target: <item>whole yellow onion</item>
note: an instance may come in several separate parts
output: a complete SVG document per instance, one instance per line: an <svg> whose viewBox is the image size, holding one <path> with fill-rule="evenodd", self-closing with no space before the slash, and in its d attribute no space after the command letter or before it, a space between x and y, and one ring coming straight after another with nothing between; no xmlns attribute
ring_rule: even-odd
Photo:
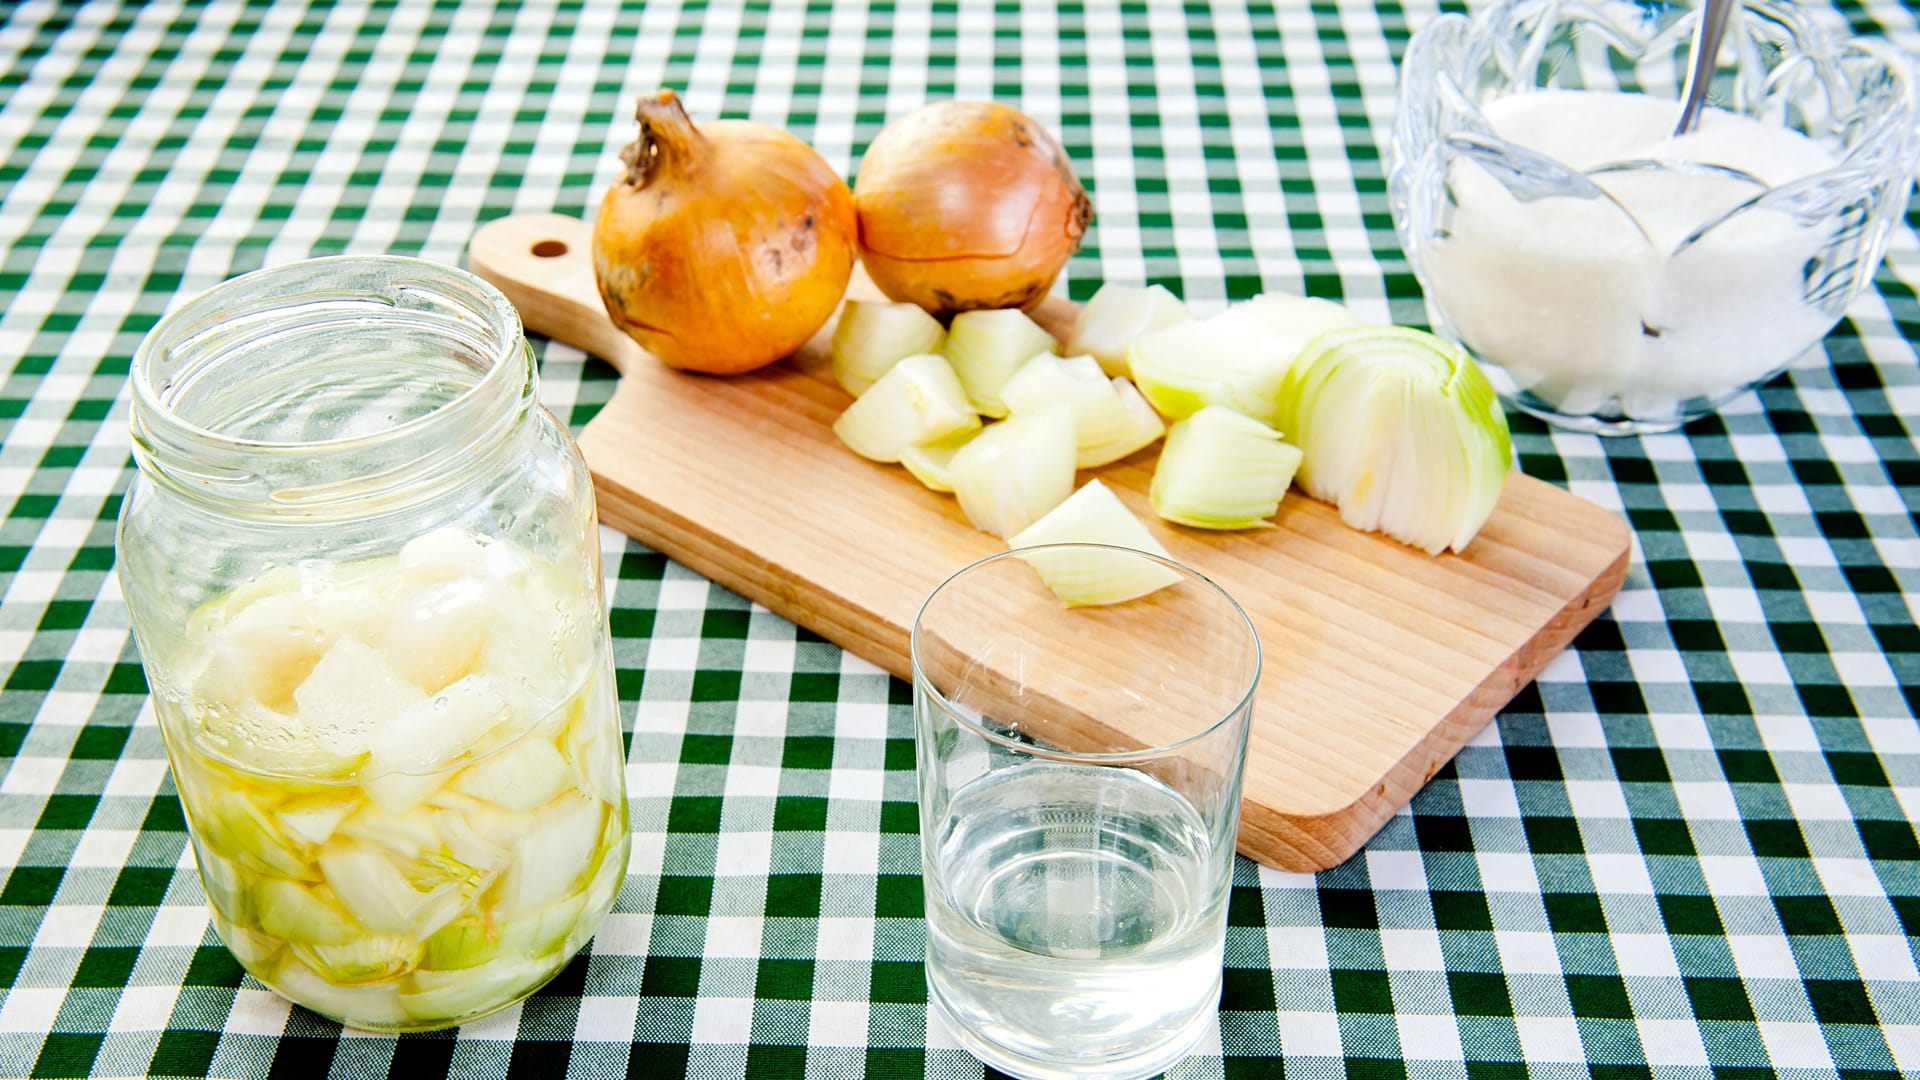
<svg viewBox="0 0 1920 1080"><path fill-rule="evenodd" d="M947 101L927 106L888 124L865 153L853 188L864 265L877 286L892 300L915 303L941 319L965 310L1034 306L1045 297L1061 269L1079 247L1093 215L1091 202L1060 145L1039 123L1015 109L995 102Z"/></svg>
<svg viewBox="0 0 1920 1080"><path fill-rule="evenodd" d="M817 152L784 130L746 121L714 121L696 128L671 89L638 102L639 138L621 152L628 169L604 195L594 227L592 254L600 294L611 319L658 359L677 368L725 375L753 370L793 353L824 325L843 297L854 262L857 224L848 187Z"/></svg>

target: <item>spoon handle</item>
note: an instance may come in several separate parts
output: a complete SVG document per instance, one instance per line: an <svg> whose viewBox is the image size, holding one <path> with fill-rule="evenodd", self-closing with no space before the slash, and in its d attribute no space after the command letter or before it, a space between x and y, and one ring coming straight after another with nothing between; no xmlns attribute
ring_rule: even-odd
<svg viewBox="0 0 1920 1080"><path fill-rule="evenodd" d="M1689 68L1684 89L1682 110L1673 133L1675 137L1683 136L1694 129L1704 108L1717 66L1721 42L1731 13L1740 0L1704 0L1692 42Z"/></svg>

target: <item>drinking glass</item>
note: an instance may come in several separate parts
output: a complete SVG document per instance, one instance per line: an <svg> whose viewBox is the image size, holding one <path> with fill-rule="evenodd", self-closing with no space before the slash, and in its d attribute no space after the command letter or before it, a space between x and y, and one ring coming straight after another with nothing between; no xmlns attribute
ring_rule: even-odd
<svg viewBox="0 0 1920 1080"><path fill-rule="evenodd" d="M1253 697L1260 670L1260 643L1246 615L1222 589L1184 566L1128 549L1072 544L1026 548L990 557L960 571L932 592L915 621L911 641L931 1004L962 1045L987 1064L1024 1078L1151 1076L1184 1057L1215 1015L1221 983L1227 906ZM1172 583L1142 597L1112 605L1067 607L1051 593L1027 559L1051 560L1053 566L1126 559Z"/></svg>

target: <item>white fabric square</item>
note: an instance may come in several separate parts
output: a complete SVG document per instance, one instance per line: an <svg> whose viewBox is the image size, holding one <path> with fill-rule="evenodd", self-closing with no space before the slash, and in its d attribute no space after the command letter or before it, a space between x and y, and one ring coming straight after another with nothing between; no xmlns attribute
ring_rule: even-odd
<svg viewBox="0 0 1920 1080"><path fill-rule="evenodd" d="M1782 788L1789 801L1794 816L1802 821L1815 820L1850 821L1854 816L1840 788L1833 784L1782 783Z"/></svg>
<svg viewBox="0 0 1920 1080"><path fill-rule="evenodd" d="M25 795L50 794L54 792L67 764L66 759L35 756L21 756L15 758L0 783L0 795Z"/></svg>
<svg viewBox="0 0 1920 1080"><path fill-rule="evenodd" d="M1504 779L1464 779L1457 781L1464 812L1469 817L1520 817L1520 812L1515 791L1512 782Z"/></svg>
<svg viewBox="0 0 1920 1080"><path fill-rule="evenodd" d="M1409 890L1426 891L1427 884L1423 860L1420 851L1372 851L1364 852L1371 885L1374 890Z"/></svg>
<svg viewBox="0 0 1920 1080"><path fill-rule="evenodd" d="M1897 687L1897 679L1882 653L1836 652L1828 655L1842 684L1849 686Z"/></svg>
<svg viewBox="0 0 1920 1080"><path fill-rule="evenodd" d="M724 795L728 798L751 797L775 797L779 794L782 771L778 766L731 764L727 767Z"/></svg>
<svg viewBox="0 0 1920 1080"><path fill-rule="evenodd" d="M1690 820L1740 820L1740 813L1730 785L1721 781L1688 781L1673 783L1674 793L1684 817Z"/></svg>
<svg viewBox="0 0 1920 1080"><path fill-rule="evenodd" d="M749 998L713 998L701 997L696 1000L691 1036L692 1042L725 1045L745 1045L750 1043L755 1001Z"/></svg>
<svg viewBox="0 0 1920 1080"><path fill-rule="evenodd" d="M700 640L695 638L677 638L655 637L649 644L645 664L649 670L672 671L693 671L697 669Z"/></svg>
<svg viewBox="0 0 1920 1080"><path fill-rule="evenodd" d="M1603 725L1596 714L1580 712L1576 713L1556 713L1548 716L1548 726L1554 746L1565 748L1597 748L1608 746ZM1574 671L1568 682L1585 683L1584 669ZM1571 650L1561 655L1574 655Z"/></svg>
<svg viewBox="0 0 1920 1080"><path fill-rule="evenodd" d="M1464 1054L1455 1017L1448 1015L1413 1015L1401 1014L1396 1019L1403 1056L1409 1060L1464 1061Z"/></svg>
<svg viewBox="0 0 1920 1080"><path fill-rule="evenodd" d="M0 1002L0 1033L29 1033L44 1034L50 1030L64 999L65 990L60 988L16 987L7 992L4 1002Z"/></svg>
<svg viewBox="0 0 1920 1080"><path fill-rule="evenodd" d="M32 834L32 830L24 829L0 829L0 868L10 868L17 865L26 845Z"/></svg>
<svg viewBox="0 0 1920 1080"><path fill-rule="evenodd" d="M828 796L829 800L860 801L876 802L882 799L884 791L885 772L875 769L855 769L835 768L830 773Z"/></svg>
<svg viewBox="0 0 1920 1080"><path fill-rule="evenodd" d="M1625 818L1630 816L1623 789L1618 782L1610 780L1569 780L1564 783L1573 813L1577 818Z"/></svg>
<svg viewBox="0 0 1920 1080"><path fill-rule="evenodd" d="M235 991L233 1005L224 1025L225 1032L276 1037L284 1033L291 1009L291 1003L273 992L242 987Z"/></svg>
<svg viewBox="0 0 1920 1080"><path fill-rule="evenodd" d="M1821 748L1817 735L1808 719L1802 716L1780 715L1764 715L1754 717L1754 723L1767 749L1773 752L1819 752Z"/></svg>
<svg viewBox="0 0 1920 1080"><path fill-rule="evenodd" d="M1908 982L1920 981L1912 951L1915 944L1905 936L1891 935L1849 935L1847 939L1859 975L1865 980Z"/></svg>
<svg viewBox="0 0 1920 1080"><path fill-rule="evenodd" d="M867 1002L815 1001L810 1006L808 1046L867 1047L870 1006Z"/></svg>
<svg viewBox="0 0 1920 1080"><path fill-rule="evenodd" d="M574 1037L576 1041L630 1043L636 1027L639 1000L633 996L588 995L581 998Z"/></svg>
<svg viewBox="0 0 1920 1080"><path fill-rule="evenodd" d="M759 958L762 933L762 920L757 917L714 916L707 919L705 940L702 949L703 956L711 958Z"/></svg>
<svg viewBox="0 0 1920 1080"><path fill-rule="evenodd" d="M1711 750L1715 747L1703 717L1696 714L1663 714L1650 714L1649 719L1661 748L1672 750L1687 749L1696 750Z"/></svg>
<svg viewBox="0 0 1920 1080"><path fill-rule="evenodd" d="M82 905L56 904L47 908L33 939L34 947L85 947L89 945L105 910L103 905Z"/></svg>
<svg viewBox="0 0 1920 1080"><path fill-rule="evenodd" d="M1540 891L1536 871L1531 854L1512 852L1481 852L1475 854L1483 889L1488 892L1525 893L1536 893Z"/></svg>
<svg viewBox="0 0 1920 1080"><path fill-rule="evenodd" d="M1284 1011L1277 1014L1283 1053L1289 1057L1316 1057L1337 1058L1342 1056L1342 1042L1336 1014L1322 1012Z"/></svg>
<svg viewBox="0 0 1920 1080"><path fill-rule="evenodd" d="M1542 1062L1585 1062L1585 1053L1577 1024L1572 1017L1515 1017L1515 1022L1524 1057L1529 1063Z"/></svg>
<svg viewBox="0 0 1920 1080"><path fill-rule="evenodd" d="M125 865L132 846L139 834L136 830L118 830L94 828L86 831L79 840L69 860L69 865L87 867L121 867Z"/></svg>
<svg viewBox="0 0 1920 1080"><path fill-rule="evenodd" d="M116 796L150 797L157 792L161 781L167 774L167 762L163 759L147 759L124 757L114 765L103 789L103 796Z"/></svg>
<svg viewBox="0 0 1920 1080"><path fill-rule="evenodd" d="M872 918L850 917L823 917L818 920L816 933L815 954L818 959L860 962L870 962L873 958L875 923Z"/></svg>
<svg viewBox="0 0 1920 1080"><path fill-rule="evenodd" d="M1329 970L1329 963L1324 930L1318 927L1283 926L1266 928L1269 962L1277 969Z"/></svg>
<svg viewBox="0 0 1920 1080"><path fill-rule="evenodd" d="M1680 973L1670 939L1665 934L1613 934L1610 939L1615 952L1617 968L1622 976L1678 977Z"/></svg>
<svg viewBox="0 0 1920 1080"><path fill-rule="evenodd" d="M1380 934L1384 965L1388 971L1445 971L1445 961L1438 932L1431 929L1415 928L1381 929Z"/></svg>
<svg viewBox="0 0 1920 1080"><path fill-rule="evenodd" d="M766 831L728 832L723 831L717 836L714 873L715 877L748 876L764 876L771 866L772 834Z"/></svg>
<svg viewBox="0 0 1920 1080"><path fill-rule="evenodd" d="M742 670L752 672L791 673L795 668L797 643L793 638L759 638L749 637L745 643L742 661Z"/></svg>
<svg viewBox="0 0 1920 1080"><path fill-rule="evenodd" d="M693 576L691 571L685 571L686 576L678 576L670 569L667 576L658 584L657 610L673 610L704 611L710 594L710 584L707 579Z"/></svg>
<svg viewBox="0 0 1920 1080"><path fill-rule="evenodd" d="M1758 1025L1770 1062L1775 1069L1796 1068L1829 1070L1834 1067L1821 1026L1815 1023L1795 1023L1760 1021Z"/></svg>
<svg viewBox="0 0 1920 1080"><path fill-rule="evenodd" d="M164 1030L168 1027L180 987L162 985L158 986L130 986L121 991L108 1026L110 1032L139 1032Z"/></svg>
<svg viewBox="0 0 1920 1080"><path fill-rule="evenodd" d="M471 1040L511 1042L517 1039L524 1002L517 1002L507 1008L479 1020L458 1027L458 1040L465 1041ZM342 1037L350 1036L374 1038L392 1038L379 1033L352 1028L345 1028Z"/></svg>
<svg viewBox="0 0 1920 1080"><path fill-rule="evenodd" d="M887 738L889 708L888 704L875 702L845 702L837 704L835 712L835 735L842 738L881 739Z"/></svg>
<svg viewBox="0 0 1920 1080"><path fill-rule="evenodd" d="M1875 718L1863 718L1860 722L1874 750L1881 755L1920 754L1920 724L1910 717L1879 717Z"/></svg>
<svg viewBox="0 0 1920 1080"><path fill-rule="evenodd" d="M1799 972L1789 941L1782 935L1728 935L1726 942L1734 960L1736 968L1743 979L1799 979Z"/></svg>
<svg viewBox="0 0 1920 1080"><path fill-rule="evenodd" d="M1636 681L1646 684L1680 684L1688 681L1688 674L1683 660L1679 651L1663 649L1631 649L1627 655Z"/></svg>
<svg viewBox="0 0 1920 1080"><path fill-rule="evenodd" d="M1641 1019L1636 1022L1648 1064L1656 1066L1705 1066L1709 1064L1696 1021L1680 1019Z"/></svg>
<svg viewBox="0 0 1920 1080"><path fill-rule="evenodd" d="M1495 936L1503 971L1510 973L1558 974L1562 970L1553 933L1541 931L1496 931Z"/></svg>
<svg viewBox="0 0 1920 1080"><path fill-rule="evenodd" d="M209 923L209 916L204 904L164 906L158 908L145 936L144 944L148 946L197 946L202 943Z"/></svg>
<svg viewBox="0 0 1920 1080"><path fill-rule="evenodd" d="M1882 1025L1880 1031L1887 1043L1896 1064L1904 1075L1920 1075L1920 1025Z"/></svg>
<svg viewBox="0 0 1920 1080"><path fill-rule="evenodd" d="M1774 685L1790 685L1793 679L1780 654L1772 651L1730 651L1727 656L1741 682L1749 684Z"/></svg>
<svg viewBox="0 0 1920 1080"><path fill-rule="evenodd" d="M1640 855L1596 853L1587 857L1597 892L1606 894L1654 895L1654 889L1646 863Z"/></svg>
<svg viewBox="0 0 1920 1080"><path fill-rule="evenodd" d="M594 934L592 951L599 955L645 956L649 951L652 915L643 913L611 912L603 920Z"/></svg>
<svg viewBox="0 0 1920 1080"><path fill-rule="evenodd" d="M872 832L828 831L823 838L823 873L873 876L878 871L880 834Z"/></svg>

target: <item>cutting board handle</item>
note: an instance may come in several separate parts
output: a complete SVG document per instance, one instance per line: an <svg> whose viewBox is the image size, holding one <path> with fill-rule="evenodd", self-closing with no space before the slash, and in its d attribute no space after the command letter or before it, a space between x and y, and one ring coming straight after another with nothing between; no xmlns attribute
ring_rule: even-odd
<svg viewBox="0 0 1920 1080"><path fill-rule="evenodd" d="M519 311L525 328L606 360L624 375L649 358L643 349L609 320L599 296L591 261L591 226L582 220L556 214L520 214L490 221L477 230L470 244L469 264L472 271L499 287Z"/></svg>

